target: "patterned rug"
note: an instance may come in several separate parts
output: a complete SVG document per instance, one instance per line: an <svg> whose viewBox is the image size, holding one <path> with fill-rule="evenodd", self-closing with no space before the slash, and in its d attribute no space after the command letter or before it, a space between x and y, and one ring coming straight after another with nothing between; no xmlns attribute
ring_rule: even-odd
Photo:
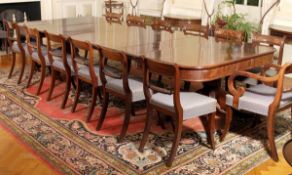
<svg viewBox="0 0 292 175"><path fill-rule="evenodd" d="M183 123L185 130L180 143L175 160L171 168L166 167L165 163L171 147L173 136L171 125L167 123L167 129L164 130L157 126L153 126L144 153L140 153L137 149L141 140L145 119L145 111L142 104L135 104L139 108L138 115L132 117L128 134L123 143L117 142L123 119L122 102L113 98L102 130L97 132L95 128L100 111L100 106L96 106L94 120L85 124L84 119L87 111L88 93L83 93L83 104L79 104L76 113L70 113L72 98L64 110L59 109L62 98L61 94L64 89L64 84L60 83L54 92L53 100L48 102L46 100L49 78L46 79L42 94L38 97L34 95L37 83L28 89L24 89L26 80L21 85L16 85L17 75L8 80L6 73L0 73L0 124L11 132L43 159L45 160L62 174L86 174L90 175L97 174L166 174L170 175L187 174L193 175L198 174L243 174L269 158L266 148L266 139L265 118L260 118L260 122L256 126L252 126L254 117L243 114L234 117L231 130L224 142L220 143L216 134L216 151L211 150L206 140L206 135L202 128L199 119ZM291 138L291 114L287 111L277 114L275 132L277 147L280 150L286 141ZM39 78L37 73L33 82ZM72 92L71 98L74 96Z"/></svg>

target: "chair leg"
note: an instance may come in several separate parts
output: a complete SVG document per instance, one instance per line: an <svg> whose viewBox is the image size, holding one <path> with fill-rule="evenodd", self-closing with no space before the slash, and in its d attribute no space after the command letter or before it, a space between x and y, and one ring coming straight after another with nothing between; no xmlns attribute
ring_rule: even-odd
<svg viewBox="0 0 292 175"><path fill-rule="evenodd" d="M108 106L109 100L109 94L108 92L104 92L104 97L102 107L102 109L99 119L96 129L97 131L101 129L103 123L105 118Z"/></svg>
<svg viewBox="0 0 292 175"><path fill-rule="evenodd" d="M126 135L129 123L130 122L131 112L132 102L130 97L129 99L127 99L126 103L126 107L124 121L121 132L119 138L119 140L117 141L122 142L124 138Z"/></svg>
<svg viewBox="0 0 292 175"><path fill-rule="evenodd" d="M75 112L79 98L81 89L81 84L79 79L77 79L77 85L75 95L74 101L71 111L73 114Z"/></svg>
<svg viewBox="0 0 292 175"><path fill-rule="evenodd" d="M162 129L166 129L165 125L164 124L164 119L157 110L157 114L158 120L157 125L159 125Z"/></svg>
<svg viewBox="0 0 292 175"><path fill-rule="evenodd" d="M209 115L208 118L208 130L209 130L208 132L210 143L212 149L215 150L215 142L214 138L215 130L215 117L216 113L213 113Z"/></svg>
<svg viewBox="0 0 292 175"><path fill-rule="evenodd" d="M55 85L56 75L56 71L53 69L52 68L51 75L51 82L49 92L47 99L48 102L49 100L50 102L51 98Z"/></svg>
<svg viewBox="0 0 292 175"><path fill-rule="evenodd" d="M41 77L38 89L36 95L39 95L41 92L42 87L45 79L46 67L45 66L41 66Z"/></svg>
<svg viewBox="0 0 292 175"><path fill-rule="evenodd" d="M21 54L21 60L22 58L21 62L22 61L21 65L20 76L19 74L18 84L20 84L21 83L25 68L26 61L25 63L26 59L25 54Z"/></svg>
<svg viewBox="0 0 292 175"><path fill-rule="evenodd" d="M11 78L12 75L14 70L16 58L16 53L12 52L12 61L10 71L8 77L9 78Z"/></svg>
<svg viewBox="0 0 292 175"><path fill-rule="evenodd" d="M134 105L132 105L131 110L131 114L132 116L136 116Z"/></svg>
<svg viewBox="0 0 292 175"><path fill-rule="evenodd" d="M71 88L71 77L67 75L66 76L66 87L65 92L62 103L61 108L62 109L64 109L66 105L69 95Z"/></svg>
<svg viewBox="0 0 292 175"><path fill-rule="evenodd" d="M172 165L172 163L176 155L178 146L181 138L182 128L182 120L180 120L178 119L176 123L175 132L175 136L173 144L171 150L170 155L166 163L166 166L171 167Z"/></svg>
<svg viewBox="0 0 292 175"><path fill-rule="evenodd" d="M279 160L278 157L277 151L275 143L274 134L274 117L275 113L271 112L270 112L268 117L267 120L267 129L268 139L271 155L271 156L274 161L278 161Z"/></svg>
<svg viewBox="0 0 292 175"><path fill-rule="evenodd" d="M35 67L36 66L34 61L31 62L31 67L29 77L26 88L28 88L29 87L34 73Z"/></svg>
<svg viewBox="0 0 292 175"><path fill-rule="evenodd" d="M96 87L92 87L92 99L91 103L89 107L88 114L86 120L86 122L89 122L92 116L96 103L98 92L98 88Z"/></svg>
<svg viewBox="0 0 292 175"><path fill-rule="evenodd" d="M220 141L222 142L227 134L229 130L232 119L232 108L229 106L227 106L226 109L226 113L225 122L221 137L220 136Z"/></svg>
<svg viewBox="0 0 292 175"><path fill-rule="evenodd" d="M145 146L148 138L151 127L152 121L152 112L153 112L151 107L148 106L147 109L147 118L146 123L145 125L142 139L140 143L139 150L141 152L143 152Z"/></svg>

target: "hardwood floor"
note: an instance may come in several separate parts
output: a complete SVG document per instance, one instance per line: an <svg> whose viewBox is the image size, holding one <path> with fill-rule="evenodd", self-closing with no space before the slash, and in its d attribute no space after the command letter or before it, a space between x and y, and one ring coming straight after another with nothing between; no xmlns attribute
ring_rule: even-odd
<svg viewBox="0 0 292 175"><path fill-rule="evenodd" d="M53 170L48 166L48 165L38 158L33 154L23 145L18 141L9 133L1 127L0 128L0 163L0 175L53 175L58 174Z"/></svg>
<svg viewBox="0 0 292 175"><path fill-rule="evenodd" d="M7 131L0 127L0 175L53 175L58 173L51 169L48 165L33 154L23 145L18 141L9 133ZM279 156L281 161L275 162L270 159L260 165L246 174L248 175L285 175L292 174L292 169L287 163L284 159L282 154L280 152ZM0 56L0 70L9 70L10 66L10 62L9 57L5 56ZM286 86L292 87L292 79L286 80ZM19 59L17 59L17 65L19 65ZM15 71L20 67L16 66Z"/></svg>

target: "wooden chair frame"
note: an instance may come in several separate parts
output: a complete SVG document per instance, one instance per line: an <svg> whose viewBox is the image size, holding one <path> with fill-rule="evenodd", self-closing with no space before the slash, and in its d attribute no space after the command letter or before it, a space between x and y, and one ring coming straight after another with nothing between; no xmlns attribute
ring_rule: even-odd
<svg viewBox="0 0 292 175"><path fill-rule="evenodd" d="M256 45L259 45L266 44L273 47L274 46L279 46L279 52L277 64L280 65L282 65L282 61L283 55L284 46L286 38L286 36L282 37L272 36L268 35L264 35L256 33L254 33L253 36L252 43Z"/></svg>
<svg viewBox="0 0 292 175"><path fill-rule="evenodd" d="M71 58L73 66L75 78L75 81L77 86L73 105L71 111L71 112L75 112L80 95L81 87L81 82L85 82L92 85L92 99L91 103L89 107L88 114L86 118L86 122L89 122L94 110L96 104L97 96L98 96L100 101L102 101L102 99L100 95L100 91L99 86L101 86L98 82L98 78L96 74L95 75L94 64L95 64L94 59L94 50L92 44L89 42L85 42L69 38L71 49ZM79 64L88 64L90 79L80 76L78 70L79 70L78 65ZM82 57L79 54L79 49L84 50L86 56ZM86 57L88 52L88 58Z"/></svg>
<svg viewBox="0 0 292 175"><path fill-rule="evenodd" d="M126 21L128 26L136 26L146 28L145 19L144 17L132 15L128 14L130 15L127 15Z"/></svg>
<svg viewBox="0 0 292 175"><path fill-rule="evenodd" d="M21 68L19 78L17 82L19 84L21 83L25 68L26 60L25 50L24 49L21 40L22 32L21 34L20 27L16 23L12 23L11 26L11 28L9 22L5 20L3 20L3 23L6 30L7 42L11 52L12 52L12 62L8 77L9 78L11 78L12 75L15 67L16 57L16 53L12 48L14 42L16 42L20 50L19 54L21 58ZM11 31L15 31L16 37L15 39L12 35L11 37Z"/></svg>
<svg viewBox="0 0 292 175"><path fill-rule="evenodd" d="M267 84L273 83L277 83L277 89L274 98L273 102L270 104L269 109L267 120L267 129L269 145L272 158L276 161L278 161L278 157L275 143L274 138L274 128L275 116L276 112L291 108L292 113L292 105L285 106L282 108L278 108L282 97L282 92L292 92L292 88L283 90L283 82L285 73L292 73L292 64L286 64L282 66L276 65L266 65L262 67L264 73L269 68L273 67L279 71L278 74L272 77L266 77L265 74L260 75L256 74L246 71L239 71L229 77L228 82L228 88L230 93L233 97L233 108L238 109L239 99L245 92L245 88L243 87L235 88L235 81L236 77L241 76L253 78ZM224 139L229 129L232 118L232 108L228 105L226 109L226 114L225 127L222 134L221 139L222 140Z"/></svg>
<svg viewBox="0 0 292 175"><path fill-rule="evenodd" d="M64 36L60 35L51 34L46 31L45 30L45 35L47 39L47 45L48 57L51 64L51 83L49 93L47 97L47 101L51 100L51 98L55 85L56 76L57 72L61 73L66 75L66 87L64 96L63 101L61 105L61 108L64 109L68 98L71 87L71 69L68 63L67 59L66 46L66 42L67 42ZM53 61L54 63L53 57L58 57L62 59L62 62L64 66L65 70L57 67L53 66ZM59 47L57 48L61 50L61 54L60 55L54 52L52 48L52 43L57 44L61 47Z"/></svg>
<svg viewBox="0 0 292 175"><path fill-rule="evenodd" d="M147 110L147 119L142 140L139 147L139 151L142 152L145 146L150 130L153 118L152 113L154 109L158 112L161 112L172 117L172 119L174 122L174 128L175 136L173 144L171 150L170 155L166 163L167 166L171 166L176 154L179 142L180 141L183 128L182 123L183 125L183 109L180 100L180 71L178 65L172 65L161 63L145 58L144 59L144 84L143 82L144 88L144 93L146 98ZM171 112L160 107L155 105L151 105L150 101L152 94L151 92L157 92L170 95L173 94L173 97L175 112ZM165 89L152 84L150 84L151 75L153 73L173 78L173 87L169 89ZM215 142L213 137L215 130L215 113L208 115L208 125L209 139L212 149L215 149Z"/></svg>
<svg viewBox="0 0 292 175"><path fill-rule="evenodd" d="M186 25L182 27L182 29L185 35L189 35L200 36L207 38L208 38L208 26L203 26L196 24L188 24L190 25Z"/></svg>
<svg viewBox="0 0 292 175"><path fill-rule="evenodd" d="M102 110L100 116L99 121L97 125L96 130L100 130L105 119L109 101L109 94L111 94L123 99L125 103L126 107L124 108L126 109L125 114L123 126L120 134L119 141L120 142L122 142L126 134L130 120L132 110L133 112L132 99L132 93L129 86L128 75L129 77L130 66L128 60L128 59L125 53L116 51L115 50L102 47L100 51L102 56L100 62L100 75L102 83L103 93L104 101L103 99ZM122 79L123 85L124 94L115 91L108 88L106 88L107 81L105 76L107 76L116 79ZM109 67L107 63L108 60L118 62L122 65L121 71L119 71Z"/></svg>
<svg viewBox="0 0 292 175"><path fill-rule="evenodd" d="M27 87L29 87L35 70L37 64L41 66L41 77L39 85L37 90L36 95L39 95L41 91L45 79L46 73L46 69L47 67L44 55L43 55L41 46L42 44L42 39L40 33L37 29L27 28L27 34L26 39L27 43L28 51L31 57L31 68L28 81L27 83ZM35 61L32 59L32 55L34 51L35 50L36 50L39 58L39 61ZM32 40L35 40L35 42L32 42Z"/></svg>
<svg viewBox="0 0 292 175"><path fill-rule="evenodd" d="M227 40L240 43L244 40L244 37L243 32L239 31L238 31L227 29L217 28L219 29L215 29L214 34L216 41L223 41Z"/></svg>
<svg viewBox="0 0 292 175"><path fill-rule="evenodd" d="M151 25L152 29L155 30L162 30L172 33L174 32L172 29L171 23L167 21L159 19L154 19Z"/></svg>

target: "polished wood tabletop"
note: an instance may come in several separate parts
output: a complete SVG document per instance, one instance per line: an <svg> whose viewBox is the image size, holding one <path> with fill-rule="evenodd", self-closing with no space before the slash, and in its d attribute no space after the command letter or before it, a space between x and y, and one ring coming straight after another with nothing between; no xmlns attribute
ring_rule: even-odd
<svg viewBox="0 0 292 175"><path fill-rule="evenodd" d="M150 26L146 26L146 28L134 26L128 26L126 22L116 23L110 22L102 18L90 17L84 18L58 19L55 20L39 21L25 23L28 27L40 30L45 30L51 33L60 34L80 40L84 41L88 41L96 45L110 48L125 52L130 56L139 57L144 56L150 59L154 59L172 64L178 64L183 72L182 79L192 81L206 81L213 80L230 75L237 70L244 70L263 65L272 62L274 49L266 46L255 46L249 43L237 43L217 41L212 37L207 38L196 36L186 35L181 31L175 31L171 33L164 31L153 30Z"/></svg>

